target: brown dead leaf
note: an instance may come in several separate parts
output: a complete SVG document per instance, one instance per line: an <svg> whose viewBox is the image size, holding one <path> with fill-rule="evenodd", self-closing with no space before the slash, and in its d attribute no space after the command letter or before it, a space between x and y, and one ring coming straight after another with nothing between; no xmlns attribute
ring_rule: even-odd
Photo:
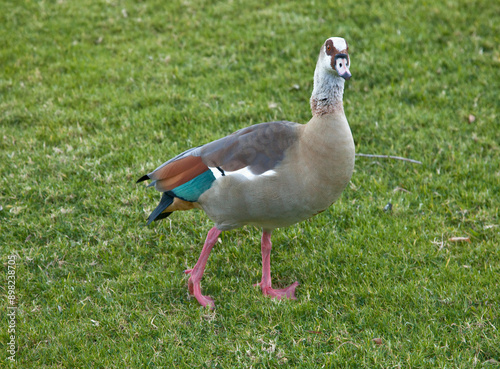
<svg viewBox="0 0 500 369"><path fill-rule="evenodd" d="M379 346L383 344L382 339L380 338L375 338L371 340L375 343L375 344Z"/></svg>

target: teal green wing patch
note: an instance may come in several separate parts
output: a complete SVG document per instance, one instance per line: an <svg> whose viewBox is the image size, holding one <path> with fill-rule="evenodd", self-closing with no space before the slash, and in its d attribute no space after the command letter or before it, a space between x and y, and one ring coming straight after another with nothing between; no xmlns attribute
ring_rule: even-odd
<svg viewBox="0 0 500 369"><path fill-rule="evenodd" d="M172 190L176 197L178 197L186 201L195 202L204 192L210 188L212 184L216 179L211 170L208 170L189 181L177 187Z"/></svg>

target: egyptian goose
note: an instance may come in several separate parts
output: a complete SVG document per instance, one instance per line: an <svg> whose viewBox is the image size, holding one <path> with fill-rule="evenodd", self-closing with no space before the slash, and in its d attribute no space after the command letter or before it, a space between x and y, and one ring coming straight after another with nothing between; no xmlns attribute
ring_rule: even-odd
<svg viewBox="0 0 500 369"><path fill-rule="evenodd" d="M247 225L252 225L262 228L261 250L262 254L262 278L259 284L263 294L278 298L295 299L296 282L284 289L272 289L271 284L270 266L271 234L275 228L288 226L309 218L327 209L340 195L350 180L353 171L355 154L353 138L343 110L344 82L351 77L347 42L343 38L333 37L326 40L320 51L314 75L314 87L310 102L313 117L306 125L285 121L262 123L239 130L230 135L199 147L192 148L171 159L137 181L154 180L150 185L163 193L160 203L148 218L148 223L167 217L174 211L201 208L216 225L209 231L200 256L194 268L184 271L191 276L188 281L189 292L204 306L214 307L213 299L201 293L200 283L209 255L221 232Z"/></svg>

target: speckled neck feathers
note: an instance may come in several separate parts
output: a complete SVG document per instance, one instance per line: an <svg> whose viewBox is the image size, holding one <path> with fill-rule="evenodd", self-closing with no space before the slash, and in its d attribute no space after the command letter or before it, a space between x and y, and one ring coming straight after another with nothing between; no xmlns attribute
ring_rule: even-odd
<svg viewBox="0 0 500 369"><path fill-rule="evenodd" d="M310 103L313 116L321 116L327 114L331 114L335 112L343 112L343 105L344 79L334 75L334 74L323 68L319 61L318 62L314 75L314 88L311 96Z"/></svg>

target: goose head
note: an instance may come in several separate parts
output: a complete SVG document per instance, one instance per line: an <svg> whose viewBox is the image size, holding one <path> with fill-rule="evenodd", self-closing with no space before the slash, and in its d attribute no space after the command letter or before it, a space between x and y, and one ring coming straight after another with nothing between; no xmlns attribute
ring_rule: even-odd
<svg viewBox="0 0 500 369"><path fill-rule="evenodd" d="M350 66L350 62L347 43L344 38L336 37L331 37L326 40L320 51L317 68L319 68L329 72L345 80L351 79Z"/></svg>

